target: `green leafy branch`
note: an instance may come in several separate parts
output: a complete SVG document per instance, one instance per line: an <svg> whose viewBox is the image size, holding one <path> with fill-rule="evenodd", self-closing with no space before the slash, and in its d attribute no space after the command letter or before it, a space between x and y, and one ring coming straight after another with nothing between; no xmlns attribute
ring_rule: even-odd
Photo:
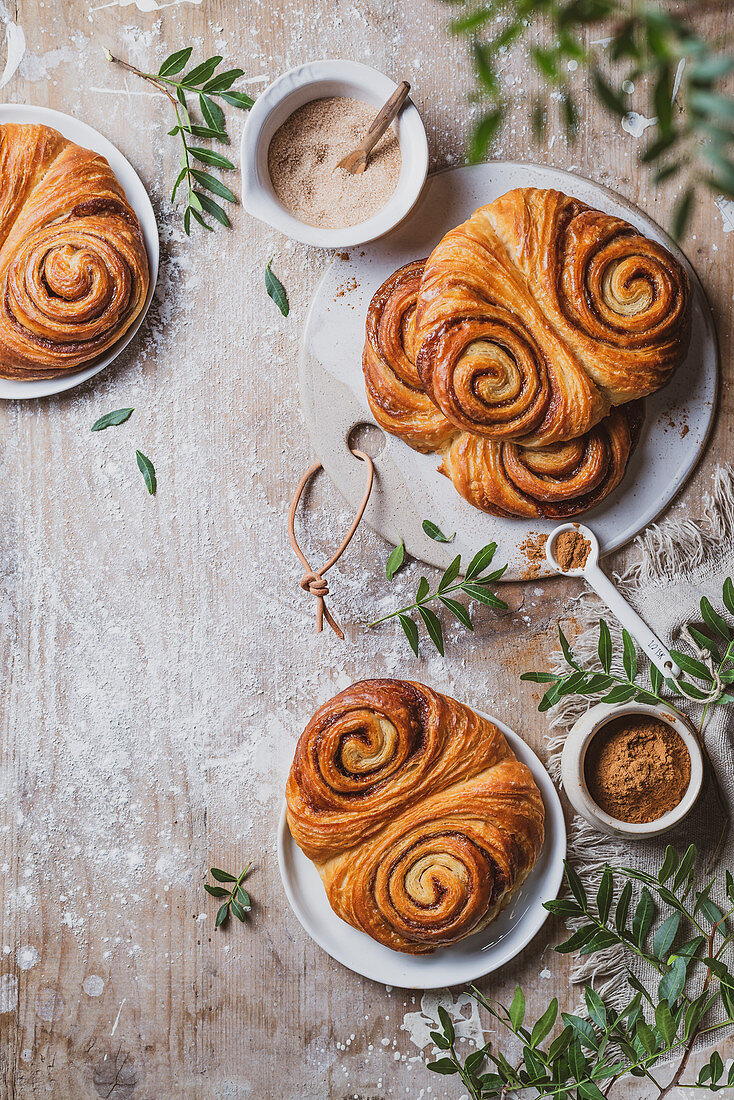
<svg viewBox="0 0 734 1100"><path fill-rule="evenodd" d="M622 120L632 109L628 97L637 81L646 80L654 123L651 141L639 158L652 171L654 185L681 175L687 182L675 210L672 229L675 236L681 237L691 215L696 188L703 185L734 199L734 165L730 150L734 135L734 99L721 85L734 70L734 59L706 41L685 18L658 4L630 6L619 0L445 0L465 12L455 15L450 30L468 38L479 95L486 104L470 138L470 159L484 159L506 116L509 99L497 68L503 50L532 33L531 59L547 91L531 104L532 127L537 141L545 136L550 95L557 100L568 139L574 141L579 129L579 109L568 73L580 66L586 69L593 94L606 109Z"/></svg>
<svg viewBox="0 0 734 1100"><path fill-rule="evenodd" d="M458 579L461 572L461 556L457 555L445 570L434 592L425 576L421 576L414 601L368 624L370 628L397 617L415 656L419 656L419 639L418 626L409 613L416 611L426 630L428 636L440 655L444 656L444 638L440 620L428 604L437 600L468 630L473 631L473 624L467 607L452 597L451 593L460 592L479 602L494 608L505 609L508 605L490 590L507 570L507 564L486 574L497 550L497 544L493 542L480 549L470 562L462 579ZM393 550L386 564L386 575L390 581L404 561L404 548L402 542ZM435 542L450 543L454 536L445 536L433 521L425 520L422 528Z"/></svg>
<svg viewBox="0 0 734 1100"><path fill-rule="evenodd" d="M621 659L614 652L609 626L603 618L599 620L598 656L600 669L582 668L559 624L559 639L564 659L570 671L565 673L545 672L528 672L521 675L521 680L548 686L538 705L539 711L546 711L568 695L597 697L596 701L606 703L624 703L632 700L653 705L662 705L676 714L681 713L673 703L673 699L688 699L703 705L703 711L696 730L713 784L722 819L722 826L710 863L714 863L729 829L729 812L718 778L707 751L703 734L710 707L734 703L734 626L717 611L706 597L700 599L701 624L688 624L681 629L681 636L696 656L674 649L669 650L684 674L678 679L665 678L655 665L649 667L649 687L641 682L636 645L629 633L623 629ZM723 583L722 600L725 611L734 617L734 584L728 576Z"/></svg>
<svg viewBox="0 0 734 1100"><path fill-rule="evenodd" d="M214 927L218 928L228 920L231 911L243 924L252 907L250 896L242 884L252 869L252 861L250 861L239 875L235 876L219 868L212 867L209 873L218 883L233 884L229 889L222 886L218 886L205 883L204 888L210 895L216 898L227 898L219 907Z"/></svg>
<svg viewBox="0 0 734 1100"><path fill-rule="evenodd" d="M548 1043L559 1019L559 1005L555 997L534 1022L526 1021L526 997L519 986L509 1007L488 999L473 986L471 994L490 1016L519 1042L523 1053L515 1066L488 1043L462 1061L455 1051L453 1024L445 1010L439 1009L439 1029L430 1034L443 1056L427 1066L440 1075L458 1075L472 1100L513 1095L534 1088L538 1097L559 1100L607 1100L617 1082L627 1075L648 1079L657 1089L658 1100L668 1095L681 1081L697 1038L734 1025L734 981L729 958L733 934L728 924L734 909L734 881L730 872L693 893L696 850L692 845L682 857L669 845L657 876L629 869L605 869L595 899L591 902L578 875L565 864L570 897L544 903L553 914L582 921L578 930L555 950L590 955L616 945L634 952L652 971L652 992L628 969L630 999L620 1011L613 1008L590 986L584 986L585 1016L560 1011L561 1028ZM734 1066L726 1076L721 1055L715 1051L694 1082L686 1086L717 1090L734 1085ZM651 1071L658 1061L678 1059L671 1082L662 1087ZM728 908L723 912L710 896L715 889L725 895ZM725 1018L713 1024L711 1011L720 1004Z"/></svg>
<svg viewBox="0 0 734 1100"><path fill-rule="evenodd" d="M211 195L231 203L237 203L237 197L220 179L196 165L233 170L236 164L218 152L191 142L191 138L210 139L229 145L224 112L216 98L238 109L250 109L254 101L244 92L232 90L232 84L245 73L238 68L217 72L223 58L219 55L208 58L181 75L191 56L192 47L187 47L172 54L164 60L156 74L144 72L104 50L108 59L149 82L168 97L175 111L176 125L168 132L170 136L180 135L182 145L180 169L171 194L172 203L183 184L186 194L183 223L186 234L190 234L191 218L207 230L214 228L204 219L206 214L228 228L231 222L225 210ZM187 96L196 96L204 125L192 120Z"/></svg>

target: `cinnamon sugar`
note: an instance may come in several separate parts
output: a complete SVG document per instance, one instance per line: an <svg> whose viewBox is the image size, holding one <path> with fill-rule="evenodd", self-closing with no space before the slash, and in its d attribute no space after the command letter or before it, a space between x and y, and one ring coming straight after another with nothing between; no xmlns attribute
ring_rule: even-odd
<svg viewBox="0 0 734 1100"><path fill-rule="evenodd" d="M545 561L545 546L548 536L537 532L531 532L523 541L520 546L521 552L526 556L528 564L521 574L522 580L530 580L538 576Z"/></svg>
<svg viewBox="0 0 734 1100"><path fill-rule="evenodd" d="M268 169L276 196L289 213L305 224L325 228L343 228L364 222L377 213L388 201L396 188L401 167L400 147L394 129L389 129L371 152L365 173L354 175L338 167L338 162L360 144L377 113L375 106L347 97L326 97L306 103L293 112L273 135L268 152Z"/></svg>

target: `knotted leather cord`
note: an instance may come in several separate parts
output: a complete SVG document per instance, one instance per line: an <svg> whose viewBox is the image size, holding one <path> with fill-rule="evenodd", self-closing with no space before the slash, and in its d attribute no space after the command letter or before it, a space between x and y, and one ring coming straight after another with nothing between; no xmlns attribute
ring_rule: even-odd
<svg viewBox="0 0 734 1100"><path fill-rule="evenodd" d="M295 533L295 517L297 508L305 488L312 476L322 468L322 462L315 462L302 476L291 503L288 520L288 530L291 547L306 571L300 582L300 587L317 598L317 631L322 632L324 617L340 639L344 639L343 631L326 606L325 598L329 593L328 585L324 577L326 573L339 559L349 544L362 518L370 497L374 476L374 465L369 455L359 449L350 452L368 465L368 479L365 493L354 519L345 537L335 552L320 569L314 571L298 544Z"/></svg>

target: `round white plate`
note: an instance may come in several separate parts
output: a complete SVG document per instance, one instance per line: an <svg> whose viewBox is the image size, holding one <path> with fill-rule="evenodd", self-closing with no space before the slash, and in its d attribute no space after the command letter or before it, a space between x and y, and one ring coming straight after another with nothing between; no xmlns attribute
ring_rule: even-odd
<svg viewBox="0 0 734 1100"><path fill-rule="evenodd" d="M563 862L566 852L566 828L559 797L548 774L537 756L519 736L497 718L487 716L503 732L517 757L529 767L541 792L545 807L545 840L541 854L533 870L504 912L483 931L452 946L438 949L432 955L412 956L391 950L341 920L332 910L316 868L297 846L290 833L284 805L278 831L278 853L280 873L289 903L305 931L333 958L355 972L380 983L408 988L429 989L469 982L496 970L512 959L531 941L549 915L541 903L556 898L563 876Z"/></svg>
<svg viewBox="0 0 734 1100"><path fill-rule="evenodd" d="M493 517L478 511L461 498L447 478L437 472L436 456L418 454L397 438L385 435L375 426L366 400L361 363L366 312L374 292L393 271L410 260L427 256L444 233L467 218L478 207L517 186L554 187L632 223L645 235L663 244L676 255L690 273L693 295L693 328L689 354L668 385L646 400L646 417L641 438L621 486L599 506L583 515L606 553L628 542L664 510L687 480L702 452L713 421L717 390L718 349L712 318L699 282L688 261L663 230L644 213L604 187L568 172L530 164L498 162L448 170L429 177L419 203L403 224L388 237L350 253L348 260L336 257L319 284L306 321L299 367L302 406L315 451L333 482L356 510L365 488L362 464L350 455L345 442L355 425L369 423L385 442L376 462L378 477L365 517L369 525L394 545L402 538L411 555L444 569L458 552L466 562L483 545L494 539L500 547L497 560L510 563L504 580L520 580L529 563L521 545L530 533L552 531L554 521ZM421 529L422 519L435 520L446 534L457 532L455 541L447 546L430 541ZM538 577L551 572L544 563Z"/></svg>
<svg viewBox="0 0 734 1100"><path fill-rule="evenodd" d="M59 377L29 381L0 379L0 399L12 400L44 397L70 389L88 380L111 363L133 338L145 318L153 296L157 279L159 260L159 237L154 212L147 191L131 164L111 142L87 124L59 111L30 105L12 104L0 104L0 123L29 123L46 125L55 129L68 139L103 155L122 186L141 226L150 268L150 285L143 310L121 339L99 358L76 372Z"/></svg>

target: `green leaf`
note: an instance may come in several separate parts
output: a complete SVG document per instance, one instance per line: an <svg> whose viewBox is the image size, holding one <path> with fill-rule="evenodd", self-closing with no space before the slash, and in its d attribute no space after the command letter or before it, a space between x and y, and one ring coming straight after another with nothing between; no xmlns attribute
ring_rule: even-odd
<svg viewBox="0 0 734 1100"><path fill-rule="evenodd" d="M199 102L202 114L207 124L212 130L225 133L225 117L221 107L208 96L202 92L199 96Z"/></svg>
<svg viewBox="0 0 734 1100"><path fill-rule="evenodd" d="M458 1067L448 1058L444 1058L436 1061L426 1064L426 1068L440 1074L447 1075L458 1073Z"/></svg>
<svg viewBox="0 0 734 1100"><path fill-rule="evenodd" d="M576 902L566 898L560 898L547 901L543 903L543 907L550 912L565 917L573 917L582 915L582 911Z"/></svg>
<svg viewBox="0 0 734 1100"><path fill-rule="evenodd" d="M483 588L478 583L465 583L462 584L462 590L472 598L492 607L502 609L506 608L507 604L498 597L492 593Z"/></svg>
<svg viewBox="0 0 734 1100"><path fill-rule="evenodd" d="M557 680L546 692L538 704L538 712L545 712L559 701L564 682L563 680Z"/></svg>
<svg viewBox="0 0 734 1100"><path fill-rule="evenodd" d="M192 125L180 128L178 127L173 131L169 131L170 134L181 132L195 136L213 140L217 140L225 144L229 144L229 139L226 132L213 129L207 126L191 123Z"/></svg>
<svg viewBox="0 0 734 1100"><path fill-rule="evenodd" d="M673 912L663 923L657 930L654 936L652 949L654 956L664 962L667 957L680 927L681 917L680 912Z"/></svg>
<svg viewBox="0 0 734 1100"><path fill-rule="evenodd" d="M238 920L244 922L246 918L246 914L236 898L232 898L230 903L232 911Z"/></svg>
<svg viewBox="0 0 734 1100"><path fill-rule="evenodd" d="M203 163L225 169L234 169L235 165L227 158L217 152L203 148L190 146L189 145L188 150L190 154Z"/></svg>
<svg viewBox="0 0 734 1100"><path fill-rule="evenodd" d="M655 1013L656 1028L662 1036L667 1047L670 1047L676 1037L676 1029L670 1008L667 1001L662 1001L656 1006Z"/></svg>
<svg viewBox="0 0 734 1100"><path fill-rule="evenodd" d="M204 85L203 90L206 93L219 94L230 89L235 80L244 75L244 71L240 69L236 68L216 75Z"/></svg>
<svg viewBox="0 0 734 1100"><path fill-rule="evenodd" d="M705 650L713 655L718 663L721 659L718 648L717 643L697 629L689 624L687 629L691 637L694 641L701 649Z"/></svg>
<svg viewBox="0 0 734 1100"><path fill-rule="evenodd" d="M607 109L621 118L625 116L628 112L627 102L622 92L612 88L598 69L594 68L592 71L592 80L598 98Z"/></svg>
<svg viewBox="0 0 734 1100"><path fill-rule="evenodd" d="M598 653L600 662L605 673L609 673L611 668L612 650L611 636L608 625L604 619L599 619L599 630Z"/></svg>
<svg viewBox="0 0 734 1100"><path fill-rule="evenodd" d="M445 1035L451 1044L454 1040L455 1036L454 1025L447 1011L443 1006L439 1005L437 1010L439 1019Z"/></svg>
<svg viewBox="0 0 734 1100"><path fill-rule="evenodd" d="M607 1028L607 1012L603 1001L593 988L589 986L584 986L584 992L585 1000L589 1016L593 1022L603 1029Z"/></svg>
<svg viewBox="0 0 734 1100"><path fill-rule="evenodd" d="M416 596L416 602L421 603L429 595L430 589L429 583L425 576L421 576L417 589Z"/></svg>
<svg viewBox="0 0 734 1100"><path fill-rule="evenodd" d="M122 408L105 414L94 422L91 429L93 431L100 431L112 426L117 426L128 420L134 410L133 408Z"/></svg>
<svg viewBox="0 0 734 1100"><path fill-rule="evenodd" d="M215 924L215 928L219 928L229 917L229 902L225 902L219 909L216 916Z"/></svg>
<svg viewBox="0 0 734 1100"><path fill-rule="evenodd" d="M521 1027L524 1021L526 1003L524 994L519 984L516 988L509 1010L508 1010L511 1023L515 1031Z"/></svg>
<svg viewBox="0 0 734 1100"><path fill-rule="evenodd" d="M474 628L468 610L459 602L449 597L439 596L441 603L468 629L472 631Z"/></svg>
<svg viewBox="0 0 734 1100"><path fill-rule="evenodd" d="M419 655L419 649L418 630L416 625L411 618L404 614L398 616L399 621L408 640L411 648L416 657Z"/></svg>
<svg viewBox="0 0 734 1100"><path fill-rule="evenodd" d="M626 921L630 902L632 895L632 883L628 880L624 885L615 909L615 926L618 932L623 932L626 927Z"/></svg>
<svg viewBox="0 0 734 1100"><path fill-rule="evenodd" d="M490 543L479 550L471 560L465 574L466 579L470 580L482 573L489 564L491 564L497 549L496 543Z"/></svg>
<svg viewBox="0 0 734 1100"><path fill-rule="evenodd" d="M677 891L682 884L687 880L693 868L696 859L697 851L696 846L691 844L686 851L680 863L672 883L672 890Z"/></svg>
<svg viewBox="0 0 734 1100"><path fill-rule="evenodd" d="M218 868L210 868L210 873L214 879L220 882L237 882L236 877Z"/></svg>
<svg viewBox="0 0 734 1100"><path fill-rule="evenodd" d="M450 1048L450 1044L446 1038L441 1033L434 1031L430 1032L430 1036L436 1046L442 1050L446 1050Z"/></svg>
<svg viewBox="0 0 734 1100"><path fill-rule="evenodd" d="M273 273L271 269L272 257L265 269L265 284L267 293L275 303L284 317L287 317L289 313L289 303L285 289L280 281Z"/></svg>
<svg viewBox="0 0 734 1100"><path fill-rule="evenodd" d="M238 903L241 905L245 912L251 912L251 899L248 893L242 885L238 886L236 894Z"/></svg>
<svg viewBox="0 0 734 1100"><path fill-rule="evenodd" d="M210 78L219 64L222 60L222 56L213 56L196 66L181 78L180 83L190 87L202 83Z"/></svg>
<svg viewBox="0 0 734 1100"><path fill-rule="evenodd" d="M226 213L222 207L207 195L202 192L195 192L196 195L204 211L212 216L225 227L230 227L231 223Z"/></svg>
<svg viewBox="0 0 734 1100"><path fill-rule="evenodd" d="M163 62L159 68L158 75L165 78L176 74L182 70L188 61L193 49L192 47L186 47L169 55Z"/></svg>
<svg viewBox="0 0 734 1100"><path fill-rule="evenodd" d="M613 876L610 869L606 868L603 873L599 889L597 895L597 910L602 923L606 923L609 913L613 896Z"/></svg>
<svg viewBox="0 0 734 1100"><path fill-rule="evenodd" d="M575 669L579 670L579 666L575 658L568 641L559 623L558 628L559 641L564 658L569 665Z"/></svg>
<svg viewBox="0 0 734 1100"><path fill-rule="evenodd" d="M723 601L727 610L734 615L734 583L730 577L727 577L723 585Z"/></svg>
<svg viewBox="0 0 734 1100"><path fill-rule="evenodd" d="M621 703L626 702L633 698L636 694L636 690L633 686L629 685L620 684L606 694L601 701L605 703Z"/></svg>
<svg viewBox="0 0 734 1100"><path fill-rule="evenodd" d="M404 546L402 538L398 545L394 547L387 560L385 570L387 579L391 581L404 562Z"/></svg>
<svg viewBox="0 0 734 1100"><path fill-rule="evenodd" d="M592 673L590 677L587 679L584 694L593 694L606 691L611 687L614 682L613 678L605 674L597 673Z"/></svg>
<svg viewBox="0 0 734 1100"><path fill-rule="evenodd" d="M249 109L254 105L254 101L250 96L243 92L231 92L221 93L221 98L230 105L234 106L240 109Z"/></svg>
<svg viewBox="0 0 734 1100"><path fill-rule="evenodd" d="M653 693L659 695L663 682L663 677L661 672L655 665L651 664L649 671L651 685Z"/></svg>
<svg viewBox="0 0 734 1100"><path fill-rule="evenodd" d="M191 174L194 178L201 186L222 198L233 203L237 203L237 198L231 190L223 183L215 177L210 174L197 169L191 168Z"/></svg>
<svg viewBox="0 0 734 1100"><path fill-rule="evenodd" d="M593 1027L589 1021L573 1014L562 1013L562 1019L565 1024L573 1028L579 1038L580 1043L590 1049L598 1050L599 1046L599 1042Z"/></svg>
<svg viewBox="0 0 734 1100"><path fill-rule="evenodd" d="M205 882L204 887L205 891L214 897L228 897L231 892L221 887L215 887Z"/></svg>
<svg viewBox="0 0 734 1100"><path fill-rule="evenodd" d="M688 1040L697 1028L704 1016L707 1006L708 996L708 992L704 991L694 1000L689 1005L685 1012L684 1029L684 1038Z"/></svg>
<svg viewBox="0 0 734 1100"><path fill-rule="evenodd" d="M468 156L470 163L476 163L485 158L502 124L505 112L501 106L497 106L483 115L473 129L469 143Z"/></svg>
<svg viewBox="0 0 734 1100"><path fill-rule="evenodd" d="M653 1054L657 1051L658 1045L654 1032L644 1020L640 1019L637 1023L635 1029L635 1033L647 1054Z"/></svg>
<svg viewBox="0 0 734 1100"><path fill-rule="evenodd" d="M593 925L587 925L573 932L569 939L560 944L555 947L555 951L559 953L568 953L579 950L585 946L592 938L596 934L597 928Z"/></svg>
<svg viewBox="0 0 734 1100"><path fill-rule="evenodd" d="M625 673L630 681L635 681L637 674L637 655L636 648L631 636L627 630L623 629L622 635L623 639L623 666Z"/></svg>
<svg viewBox="0 0 734 1100"><path fill-rule="evenodd" d="M605 1100L604 1094L594 1082L589 1080L581 1083L578 1087L578 1095L585 1100Z"/></svg>
<svg viewBox="0 0 734 1100"><path fill-rule="evenodd" d="M655 905L651 894L647 887L643 887L638 905L632 920L631 929L633 940L638 947L642 948L653 922L655 911Z"/></svg>
<svg viewBox="0 0 734 1100"><path fill-rule="evenodd" d="M187 236L190 235L190 227L191 209L188 205L184 213L183 220L184 230Z"/></svg>
<svg viewBox="0 0 734 1100"><path fill-rule="evenodd" d="M453 541L455 537L455 533L450 536L446 536L435 523L429 520L423 520L422 527L427 536L438 543L449 543Z"/></svg>
<svg viewBox="0 0 734 1100"><path fill-rule="evenodd" d="M705 90L694 90L689 93L688 104L693 111L706 118L712 116L729 121L734 121L734 99L728 96Z"/></svg>
<svg viewBox="0 0 734 1100"><path fill-rule="evenodd" d="M520 679L522 681L536 683L555 683L562 678L558 675L553 673L539 672L530 672L521 674Z"/></svg>
<svg viewBox="0 0 734 1100"><path fill-rule="evenodd" d="M439 582L438 589L439 594L443 592L447 588L455 581L459 574L461 565L461 556L458 554L448 566Z"/></svg>
<svg viewBox="0 0 734 1100"><path fill-rule="evenodd" d="M616 935L610 931L605 929L598 929L590 939L580 948L579 953L582 955L592 954L606 949L618 943Z"/></svg>
<svg viewBox="0 0 734 1100"><path fill-rule="evenodd" d="M681 240L684 235L689 223L693 208L695 192L693 187L689 187L682 195L676 204L673 215L671 230L673 237L677 240Z"/></svg>
<svg viewBox="0 0 734 1100"><path fill-rule="evenodd" d="M187 174L187 167L184 165L176 179L171 195L171 202L174 202L178 189L181 183Z"/></svg>
<svg viewBox="0 0 734 1100"><path fill-rule="evenodd" d="M688 73L688 80L692 83L702 84L711 83L723 78L731 73L734 68L734 60L731 56L720 55L716 56L711 55L696 62Z"/></svg>
<svg viewBox="0 0 734 1100"><path fill-rule="evenodd" d="M658 986L658 997L672 1005L676 1003L683 991L685 985L687 972L686 961L679 956L674 959L670 968L663 976Z"/></svg>
<svg viewBox="0 0 734 1100"><path fill-rule="evenodd" d="M418 611L425 625L430 638L440 655L444 657L444 645L441 624L434 612L426 606L418 605Z"/></svg>
<svg viewBox="0 0 734 1100"><path fill-rule="evenodd" d="M705 624L716 633L728 644L732 639L732 632L724 620L713 607L708 599L704 595L700 602L701 613Z"/></svg>
<svg viewBox="0 0 734 1100"><path fill-rule="evenodd" d="M139 469L142 474L146 487L150 495L156 494L157 482L155 470L152 462L137 449L135 452L137 464Z"/></svg>

